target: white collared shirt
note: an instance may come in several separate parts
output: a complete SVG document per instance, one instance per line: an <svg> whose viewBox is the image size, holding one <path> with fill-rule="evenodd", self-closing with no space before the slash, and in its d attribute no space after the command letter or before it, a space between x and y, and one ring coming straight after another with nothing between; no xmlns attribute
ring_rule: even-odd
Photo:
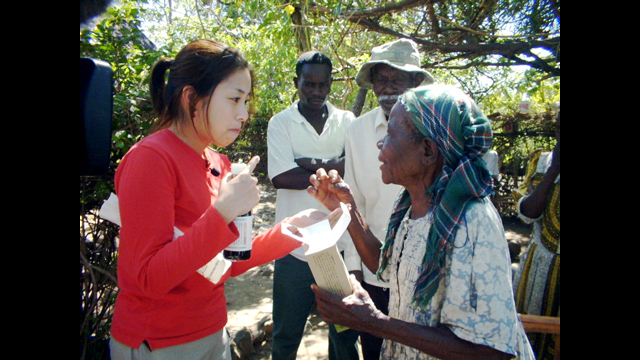
<svg viewBox="0 0 640 360"><path fill-rule="evenodd" d="M494 150L490 148L481 158L485 163L487 168L491 175L491 177L497 180L500 174L499 167L499 158L498 153Z"/></svg>
<svg viewBox="0 0 640 360"><path fill-rule="evenodd" d="M345 171L345 180L350 186L360 213L368 224L371 231L382 243L385 239L387 226L395 200L402 187L395 184L383 184L380 167L381 163L378 159L379 150L376 143L386 135L388 122L381 107L377 107L354 120L350 125L347 133ZM345 250L345 261L348 270L362 270L365 283L381 287L389 287L386 283L378 280L375 275L363 264L352 242L351 241Z"/></svg>
<svg viewBox="0 0 640 360"><path fill-rule="evenodd" d="M341 156L344 150L347 127L355 117L350 111L339 110L327 101L328 116L321 134L318 134L311 124L300 113L298 109L298 100L288 108L273 116L268 125L267 135L268 155L268 175L271 180L278 175L297 167L295 160L301 158L329 159ZM305 190L278 189L277 193L275 223L277 223L287 217L292 216L303 210L313 208L324 212L328 212L326 208ZM304 246L295 250L291 254L299 260L306 261L304 254ZM338 248L342 251L350 238L344 237L338 243Z"/></svg>

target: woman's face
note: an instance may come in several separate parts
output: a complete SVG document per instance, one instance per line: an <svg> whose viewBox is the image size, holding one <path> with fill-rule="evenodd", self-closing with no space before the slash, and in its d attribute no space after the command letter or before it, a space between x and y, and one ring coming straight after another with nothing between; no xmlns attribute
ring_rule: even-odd
<svg viewBox="0 0 640 360"><path fill-rule="evenodd" d="M248 120L248 109L247 105L251 89L251 77L249 69L240 69L218 84L209 100L208 109L205 109L203 99L198 104L201 110L197 114L204 114L207 110L207 118L203 119L195 119L196 124L200 124L198 131L199 134L207 135L207 143L212 143L218 146L226 147L236 140L242 128L244 122ZM208 118L208 130L205 124Z"/></svg>
<svg viewBox="0 0 640 360"><path fill-rule="evenodd" d="M406 186L413 181L421 181L421 175L424 171L421 160L424 150L420 142L416 142L413 138L414 132L414 126L406 109L399 102L391 109L386 137L381 140L377 144L380 151L378 158L382 163L380 167L382 174L382 179L385 184L393 183Z"/></svg>

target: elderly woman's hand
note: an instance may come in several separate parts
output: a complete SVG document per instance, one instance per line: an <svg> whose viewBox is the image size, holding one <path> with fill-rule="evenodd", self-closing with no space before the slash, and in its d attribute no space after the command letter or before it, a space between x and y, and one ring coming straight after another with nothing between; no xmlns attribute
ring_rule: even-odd
<svg viewBox="0 0 640 360"><path fill-rule="evenodd" d="M354 206L354 198L348 185L340 176L336 170L331 170L327 173L324 168L319 168L316 173L310 176L309 180L312 185L308 187L307 192L314 197L326 207L330 210L333 210L340 207L340 202Z"/></svg>
<svg viewBox="0 0 640 360"><path fill-rule="evenodd" d="M329 323L343 325L355 330L362 330L366 331L372 321L384 315L381 311L377 309L367 292L356 279L354 275L349 275L353 293L345 298L342 298L328 291L321 289L314 284L311 287L315 294L318 311L322 316L325 321Z"/></svg>

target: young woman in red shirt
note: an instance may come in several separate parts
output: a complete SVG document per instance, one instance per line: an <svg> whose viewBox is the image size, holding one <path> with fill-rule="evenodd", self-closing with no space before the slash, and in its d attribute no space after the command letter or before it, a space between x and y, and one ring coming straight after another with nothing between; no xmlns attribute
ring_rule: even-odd
<svg viewBox="0 0 640 360"><path fill-rule="evenodd" d="M173 60L163 59L157 62L152 71L151 94L158 120L152 133L131 148L117 168L115 180L122 222L118 264L119 291L112 322L111 359L151 358L156 359L231 359L225 325L227 321L224 280L287 254L302 244L280 233L281 223L254 239L251 260L234 262L219 283L214 284L196 271L238 238L238 231L232 221L236 216L249 212L259 201L257 179L251 174L260 158L254 157L239 175L230 180L230 161L226 156L212 150L208 145L227 146L234 141L249 118L248 103L253 93L253 79L251 67L238 51L222 43L208 40L197 40L185 46ZM282 221L302 228L320 220L325 215L318 212L304 212ZM173 241L174 227L185 233Z"/></svg>

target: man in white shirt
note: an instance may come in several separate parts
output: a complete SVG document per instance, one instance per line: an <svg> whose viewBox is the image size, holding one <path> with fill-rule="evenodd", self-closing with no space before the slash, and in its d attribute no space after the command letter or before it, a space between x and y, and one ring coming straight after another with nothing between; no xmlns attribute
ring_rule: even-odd
<svg viewBox="0 0 640 360"><path fill-rule="evenodd" d="M385 242L387 224L393 208L394 202L402 187L395 184L386 184L382 183L377 143L386 135L387 129L388 115L399 96L407 89L434 82L434 77L420 66L420 55L414 42L407 39L401 39L373 48L370 60L362 66L356 77L359 86L372 90L377 98L380 106L362 115L352 122L347 130L345 172L344 179L350 186L360 213L365 219L371 231L380 241ZM352 242L345 250L345 260L348 270L355 275L369 293L377 308L387 314L388 296L388 284L379 280L362 262ZM378 359L383 339L374 337L368 333L360 332L364 360Z"/></svg>
<svg viewBox="0 0 640 360"><path fill-rule="evenodd" d="M309 185L309 176L319 168L335 169L344 175L344 160L345 138L348 125L355 117L351 112L338 109L326 101L331 89L331 77L332 65L329 58L318 52L308 52L301 55L296 66L296 75L294 83L298 91L299 100L283 111L273 116L268 125L267 137L268 149L268 174L277 192L275 223L308 208L326 211L325 207L305 191ZM304 248L298 248L288 255L276 261L274 275L273 314L274 325L272 351L272 360L295 360L306 322L316 298L310 287L314 280L304 254ZM343 360L358 360L357 344L358 332L349 329L338 334L330 324L329 359ZM341 252L351 240L346 236L337 244Z"/></svg>

